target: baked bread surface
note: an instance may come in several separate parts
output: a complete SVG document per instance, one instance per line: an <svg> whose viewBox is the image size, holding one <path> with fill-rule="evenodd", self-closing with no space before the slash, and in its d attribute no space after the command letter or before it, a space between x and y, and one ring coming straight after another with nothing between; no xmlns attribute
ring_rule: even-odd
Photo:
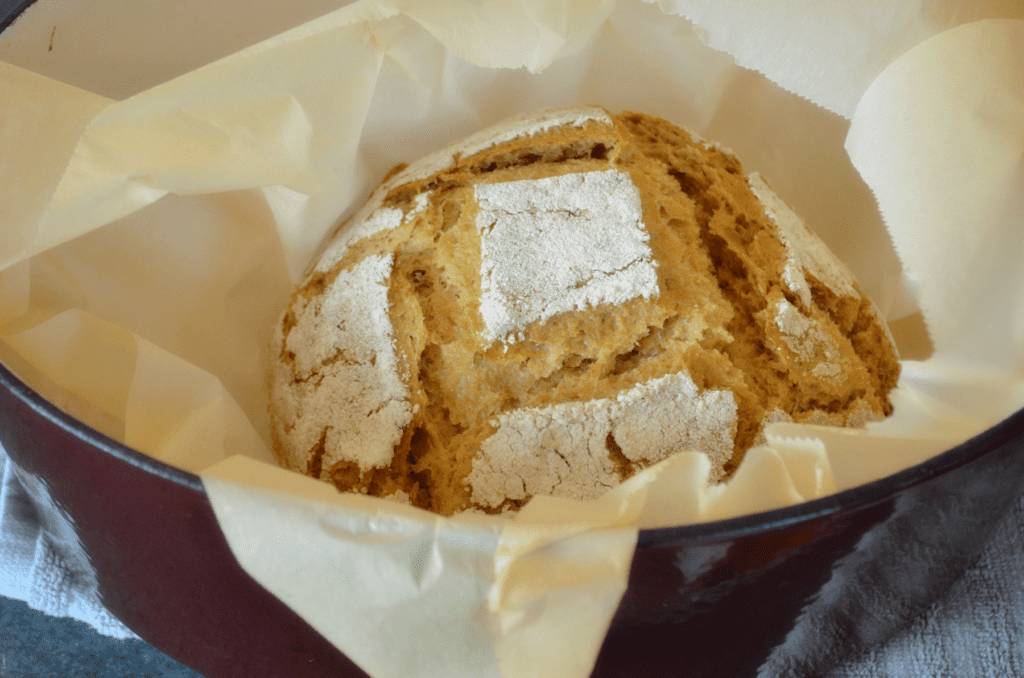
<svg viewBox="0 0 1024 678"><path fill-rule="evenodd" d="M850 273L757 174L746 176L734 155L656 117L628 112L612 116L600 107L551 110L507 122L391 173L360 211L343 224L299 287L274 333L270 410L275 449L284 466L333 482L339 489L393 498L447 515L470 508L493 513L516 509L536 493L592 499L637 471L680 450L699 450L710 456L713 482L727 477L771 421L791 421L854 426L886 416L900 368L890 335Z"/></svg>

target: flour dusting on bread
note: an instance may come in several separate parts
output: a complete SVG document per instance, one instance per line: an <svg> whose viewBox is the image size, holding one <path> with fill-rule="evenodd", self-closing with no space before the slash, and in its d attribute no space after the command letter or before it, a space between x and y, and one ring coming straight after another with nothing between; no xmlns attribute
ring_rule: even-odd
<svg viewBox="0 0 1024 678"><path fill-rule="evenodd" d="M639 193L627 174L613 170L555 176L547 178L476 185L475 196L478 207L477 224L481 237L481 269L482 291L479 308L485 324L484 336L488 341L503 340L532 323L566 312L584 309L601 304L618 304L636 297L648 298L657 293L657 277L642 218Z"/></svg>

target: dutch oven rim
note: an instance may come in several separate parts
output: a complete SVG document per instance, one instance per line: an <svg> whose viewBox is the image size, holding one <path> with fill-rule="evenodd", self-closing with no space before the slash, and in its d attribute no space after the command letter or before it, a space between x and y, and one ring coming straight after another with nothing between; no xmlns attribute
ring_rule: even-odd
<svg viewBox="0 0 1024 678"><path fill-rule="evenodd" d="M26 9L33 4L37 0L17 0L14 5L6 9L0 8L0 34L17 20Z"/></svg>

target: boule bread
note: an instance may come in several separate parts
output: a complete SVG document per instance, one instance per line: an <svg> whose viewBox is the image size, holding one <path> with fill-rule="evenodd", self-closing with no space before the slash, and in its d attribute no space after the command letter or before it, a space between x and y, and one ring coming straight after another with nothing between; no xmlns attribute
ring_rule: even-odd
<svg viewBox="0 0 1024 678"><path fill-rule="evenodd" d="M900 365L886 327L847 269L757 174L745 175L733 154L653 116L587 107L548 111L506 122L391 173L358 212L342 225L296 291L274 334L270 414L276 452L285 466L334 483L340 489L396 499L447 515L471 508L493 513L516 509L535 494L592 499L639 470L681 450L699 450L710 457L713 481L726 478L773 420L856 426L890 413L888 394L896 382Z"/></svg>

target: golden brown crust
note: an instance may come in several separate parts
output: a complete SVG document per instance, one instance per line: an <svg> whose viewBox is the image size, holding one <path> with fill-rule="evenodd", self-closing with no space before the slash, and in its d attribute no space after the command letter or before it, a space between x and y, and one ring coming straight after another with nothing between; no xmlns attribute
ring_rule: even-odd
<svg viewBox="0 0 1024 678"><path fill-rule="evenodd" d="M476 149L472 144L392 172L365 209L347 223L298 290L276 333L271 415L277 451L284 465L334 482L340 489L382 496L407 495L414 505L446 514L473 507L493 512L519 507L540 484L495 457L511 443L496 441L511 430L516 440L537 440L534 422L546 420L545 426L575 426L593 439L583 458L568 452L569 443L534 442L552 454L555 493L584 497L666 456L664 445L648 457L636 448L637 410L617 395L654 393L708 411L716 423L687 433L659 423L664 439L706 441L715 479L726 477L772 419L856 425L889 414L888 394L900 371L895 351L871 302L864 298L843 266L813 245L815 261L796 256L792 240L806 237L780 200L769 208L754 192L769 190L759 179L746 177L734 156L660 119L634 112L606 117L600 109L586 109L573 124L573 112L562 112L562 123ZM640 212L656 277L655 293L539 318L499 341L487 340L488 321L482 316L484 239L478 186L580 174L598 179L610 169L627 176L639 195ZM371 357L339 359L337 351L309 375L296 369L297 338L328 305L356 267L389 258L386 286L391 347L370 349ZM390 360L390 349L402 384L366 411L397 429L388 463L368 464L344 449L330 417L308 422L313 400L345 369L349 380ZM512 474L484 491L481 471ZM724 452L713 443L728 429L733 437ZM652 404L652 416L669 416Z"/></svg>

